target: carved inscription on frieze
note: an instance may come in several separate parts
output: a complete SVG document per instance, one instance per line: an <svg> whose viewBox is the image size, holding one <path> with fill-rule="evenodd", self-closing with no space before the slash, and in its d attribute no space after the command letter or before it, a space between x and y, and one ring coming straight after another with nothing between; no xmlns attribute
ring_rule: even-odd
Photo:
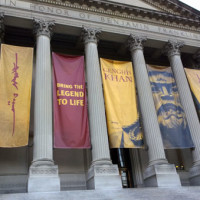
<svg viewBox="0 0 200 200"><path fill-rule="evenodd" d="M200 40L200 34L198 33L194 33L186 31L178 30L176 30L172 28L166 28L159 26L152 25L143 23L135 22L131 20L125 20L120 18L103 16L100 14L94 13L80 12L76 10L69 9L65 9L60 7L50 6L45 5L36 3L25 2L17 0L0 0L0 5L2 6L21 9L24 10L28 10L32 11L32 15L33 14L37 12L40 13L44 13L55 16L61 16L65 18L78 19L79 21L81 20L94 22L116 27L123 27L134 30L139 30L152 32L159 33L166 35L174 36L183 38L187 38L196 40ZM0 10L2 9L1 7Z"/></svg>

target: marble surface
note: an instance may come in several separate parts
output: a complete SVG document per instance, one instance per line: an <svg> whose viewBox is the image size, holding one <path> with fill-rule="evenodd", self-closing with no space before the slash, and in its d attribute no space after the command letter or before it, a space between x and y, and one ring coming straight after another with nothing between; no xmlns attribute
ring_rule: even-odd
<svg viewBox="0 0 200 200"><path fill-rule="evenodd" d="M0 200L56 200L92 200L114 200L112 199L119 200L133 200L131 199L138 200L193 200L199 200L200 191L200 187L196 185L196 187L164 188L142 188L132 189L110 190L93 190L67 191L51 193L32 193L30 194L26 193L10 194L6 194L0 195Z"/></svg>

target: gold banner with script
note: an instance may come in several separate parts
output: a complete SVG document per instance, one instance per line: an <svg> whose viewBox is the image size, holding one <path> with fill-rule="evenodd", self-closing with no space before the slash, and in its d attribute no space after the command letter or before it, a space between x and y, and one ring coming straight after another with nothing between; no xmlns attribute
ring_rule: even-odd
<svg viewBox="0 0 200 200"><path fill-rule="evenodd" d="M15 147L24 146L28 144L29 127L30 109L31 92L32 74L33 52L33 48L25 47L21 47L9 45L2 44L1 47L0 75L0 147Z"/></svg>
<svg viewBox="0 0 200 200"><path fill-rule="evenodd" d="M200 115L200 70L192 69L185 68L186 75L191 89L192 91L196 106L196 107L198 111L199 117Z"/></svg>
<svg viewBox="0 0 200 200"><path fill-rule="evenodd" d="M143 136L141 132L139 121L139 117L137 109L136 98L135 84L133 75L132 62L110 60L101 58L100 60L104 92L107 121L110 148L138 148L143 147Z"/></svg>

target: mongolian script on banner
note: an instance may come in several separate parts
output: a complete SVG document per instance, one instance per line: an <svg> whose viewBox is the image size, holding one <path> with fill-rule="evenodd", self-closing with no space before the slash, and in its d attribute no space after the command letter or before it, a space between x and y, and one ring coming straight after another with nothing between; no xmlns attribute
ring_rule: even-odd
<svg viewBox="0 0 200 200"><path fill-rule="evenodd" d="M77 57L69 56L64 56L53 53L54 79L54 88L53 92L54 106L54 147L59 148L90 148L89 128L88 123L87 107L86 90L85 86L84 65L84 57L82 56Z"/></svg>
<svg viewBox="0 0 200 200"><path fill-rule="evenodd" d="M17 60L18 62L18 53L16 53L15 56L16 57L16 61L13 63L14 67L12 68L13 78L11 81L13 86L13 88L14 86L16 90L13 94L13 98L11 102L9 99L8 104L9 105L11 105L11 109L13 113L13 128L12 135L14 135L15 131L15 106L16 100L18 96L18 84L17 80L19 77L18 70L19 68Z"/></svg>
<svg viewBox="0 0 200 200"><path fill-rule="evenodd" d="M33 48L21 47L6 45L2 44L1 54L0 77L0 147L13 147L24 146L28 144L29 123L30 111L31 86L32 78L32 70L33 52Z"/></svg>
<svg viewBox="0 0 200 200"><path fill-rule="evenodd" d="M110 146L112 148L139 148L143 146L143 136L141 132L139 121L139 117L137 109L136 98L135 84L134 82L133 71L131 62L119 61L110 60L101 58L101 68L103 84L106 110L107 122L109 138Z"/></svg>
<svg viewBox="0 0 200 200"><path fill-rule="evenodd" d="M189 148L194 147L193 141L192 141L188 125L186 119L184 111L179 98L178 89L175 81L170 67L148 66L148 73L151 86L153 94L154 102L156 109L160 128L164 146L165 149L182 148Z"/></svg>
<svg viewBox="0 0 200 200"><path fill-rule="evenodd" d="M185 68L185 70L189 84L193 94L194 99L196 106L199 116L200 118L200 70L192 69Z"/></svg>

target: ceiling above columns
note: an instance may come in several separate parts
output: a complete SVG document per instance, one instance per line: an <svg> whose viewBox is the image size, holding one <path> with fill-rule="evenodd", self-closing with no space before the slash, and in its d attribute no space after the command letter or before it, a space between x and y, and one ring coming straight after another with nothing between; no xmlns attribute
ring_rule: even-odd
<svg viewBox="0 0 200 200"><path fill-rule="evenodd" d="M116 3L109 1L81 0L56 1L44 0L25 1L21 0L6 0L6 2L10 2L10 4L4 4L5 0L0 0L0 12L3 11L5 16L4 18L6 29L6 40L11 44L17 44L18 41L25 46L34 45L33 34L32 36L33 22L33 18L42 19L55 20L55 24L54 35L52 39L52 46L55 51L65 52L67 48L68 53L75 54L82 52L83 54L83 46L80 39L82 25L101 29L100 41L98 45L99 52L102 56L115 59L116 57L122 59L129 59L129 53L126 47L127 39L131 32L137 35L143 35L147 36L147 40L144 51L146 59L151 61L153 60L159 63L166 63L166 58L161 54L161 50L169 39L183 40L186 44L182 50L183 54L191 55L198 51L200 44L200 31L199 18L196 18L196 12L200 13L189 7L187 12L191 14L191 18L182 16L180 9L177 9L178 15L172 11L165 11L165 2L161 2L156 6L160 9L148 9ZM187 10L185 6L178 6ZM172 8L171 4L166 5ZM154 7L157 1L154 1ZM187 56L183 55L185 59ZM147 2L147 0L142 1Z"/></svg>

